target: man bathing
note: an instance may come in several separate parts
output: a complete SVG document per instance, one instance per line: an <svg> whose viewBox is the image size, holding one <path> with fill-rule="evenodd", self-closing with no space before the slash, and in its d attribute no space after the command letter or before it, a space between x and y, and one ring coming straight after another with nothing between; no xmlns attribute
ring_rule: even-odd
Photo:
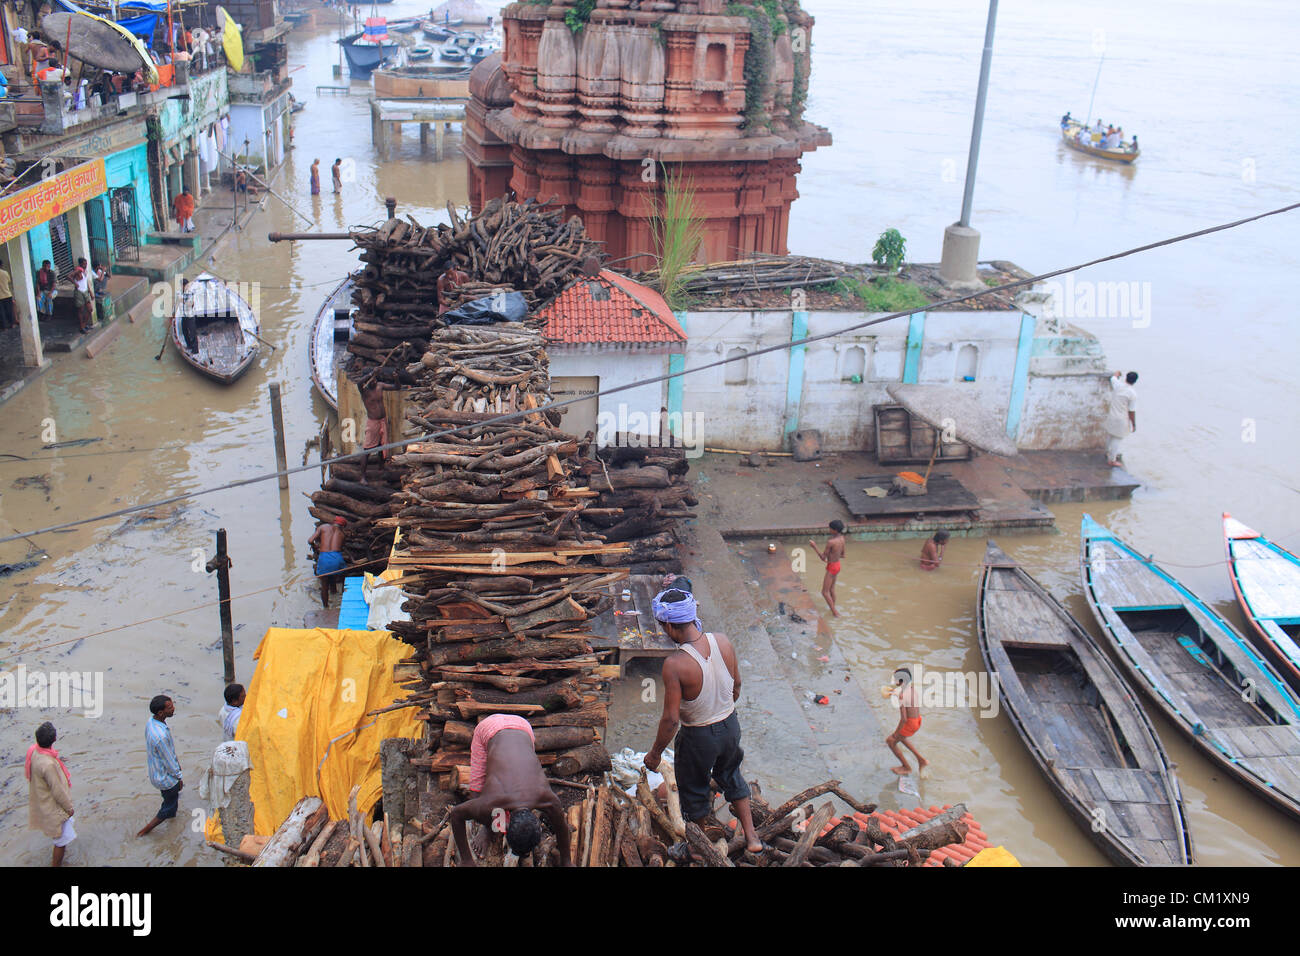
<svg viewBox="0 0 1300 956"><path fill-rule="evenodd" d="M664 706L656 738L643 763L650 771L659 768L663 751L676 732L674 765L684 819L699 822L708 816L712 808L710 778L718 783L744 833L748 852L758 853L766 849L753 826L750 798L751 791L742 774L741 730L735 708L741 685L735 649L723 633L702 633L695 599L689 591L673 588L661 592L652 600L653 615L682 653L670 654L663 662Z"/></svg>
<svg viewBox="0 0 1300 956"><path fill-rule="evenodd" d="M821 551L813 540L809 542L820 559L827 563L821 593L828 605L833 616L838 617L835 598L835 583L841 568L841 561L844 555L846 540L844 536L845 526L840 520L836 519L829 522L832 534L828 539L825 551Z"/></svg>
<svg viewBox="0 0 1300 956"><path fill-rule="evenodd" d="M896 730L885 739L885 743L900 762L899 766L892 768L896 774L905 775L912 771L905 756L898 749L900 743L914 754L918 762L918 769L924 769L929 763L912 744L911 739L921 726L921 720L918 696L912 681L912 675L909 669L905 667L895 671L894 676L897 689L891 694L900 710L900 720Z"/></svg>
<svg viewBox="0 0 1300 956"><path fill-rule="evenodd" d="M947 531L940 530L924 543L920 558L920 565L923 570L936 570L941 564L946 544L950 537Z"/></svg>
<svg viewBox="0 0 1300 956"><path fill-rule="evenodd" d="M342 551L346 519L337 515L332 522L321 522L309 540L309 546L317 549L315 572L320 584L323 607L328 608L337 573L343 570L346 564Z"/></svg>
<svg viewBox="0 0 1300 956"><path fill-rule="evenodd" d="M483 719L475 729L471 744L471 761L469 789L480 795L452 808L449 817L461 866L474 867L476 863L467 839L466 822L472 820L497 832L504 830L507 845L516 856L525 857L541 842L542 830L534 809L545 815L556 837L557 848L564 866L572 866L569 829L558 798L550 788L534 749L534 734L528 721L516 715L494 714Z"/></svg>

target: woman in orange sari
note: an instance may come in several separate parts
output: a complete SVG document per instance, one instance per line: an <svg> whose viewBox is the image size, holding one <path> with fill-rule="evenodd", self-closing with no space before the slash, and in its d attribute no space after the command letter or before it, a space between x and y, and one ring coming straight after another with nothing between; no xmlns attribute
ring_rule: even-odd
<svg viewBox="0 0 1300 956"><path fill-rule="evenodd" d="M193 196L185 189L174 201L173 208L175 218L184 233L194 231L192 217L195 210L195 201Z"/></svg>

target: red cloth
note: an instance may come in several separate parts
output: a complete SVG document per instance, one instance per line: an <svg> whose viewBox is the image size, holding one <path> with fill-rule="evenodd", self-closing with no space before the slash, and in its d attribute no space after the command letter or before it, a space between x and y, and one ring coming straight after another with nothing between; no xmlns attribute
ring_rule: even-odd
<svg viewBox="0 0 1300 956"><path fill-rule="evenodd" d="M494 714L487 717L476 726L471 745L471 771L468 789L475 792L481 791L485 781L487 758L487 744L495 735L503 730L513 730L526 731L535 744L535 736L532 728L526 719L517 715L503 714Z"/></svg>
<svg viewBox="0 0 1300 956"><path fill-rule="evenodd" d="M195 209L195 202L193 197L187 193L181 193L174 201L173 207L175 217L178 223L182 223L192 217Z"/></svg>
<svg viewBox="0 0 1300 956"><path fill-rule="evenodd" d="M70 773L60 757L58 751L51 748L43 748L36 744L32 744L27 751L25 761L25 778L31 780L31 765L33 753L39 752L53 757L62 769L70 786L71 780Z"/></svg>
<svg viewBox="0 0 1300 956"><path fill-rule="evenodd" d="M827 564L827 571L834 575L840 574L841 566L841 562L835 561Z"/></svg>

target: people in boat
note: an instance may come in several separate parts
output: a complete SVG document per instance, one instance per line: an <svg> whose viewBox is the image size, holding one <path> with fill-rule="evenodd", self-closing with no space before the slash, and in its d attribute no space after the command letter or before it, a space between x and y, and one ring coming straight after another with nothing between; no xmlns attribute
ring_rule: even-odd
<svg viewBox="0 0 1300 956"><path fill-rule="evenodd" d="M827 603L832 615L838 617L835 598L835 583L841 568L841 560L844 556L846 540L844 536L845 526L840 520L836 519L829 522L829 527L832 533L827 542L825 551L818 549L816 543L810 539L810 543L820 559L826 563L824 578L821 593Z"/></svg>
<svg viewBox="0 0 1300 956"><path fill-rule="evenodd" d="M507 845L516 856L523 857L531 853L541 841L543 832L535 810L545 815L556 838L556 846L563 866L572 867L569 827L558 798L551 788L535 751L535 735L529 722L522 716L498 713L487 716L476 725L471 744L469 789L478 795L452 808L449 819L457 850L459 866L473 867L477 864L467 838L466 824L471 820L498 833L504 832Z"/></svg>
<svg viewBox="0 0 1300 956"><path fill-rule="evenodd" d="M914 754L918 762L918 769L924 769L929 763L915 747L911 739L920 728L922 722L919 704L919 696L912 681L912 675L910 669L903 667L894 672L895 688L891 695L895 704L900 709L900 718L898 726L885 740L887 746L900 763L892 769L896 774L905 775L912 771L905 756L898 749L900 743Z"/></svg>
<svg viewBox="0 0 1300 956"><path fill-rule="evenodd" d="M920 558L920 565L923 570L935 570L940 566L949 536L948 531L940 530L924 543Z"/></svg>
<svg viewBox="0 0 1300 956"><path fill-rule="evenodd" d="M1067 113L1061 118L1060 123L1061 128L1064 129L1071 121L1071 115L1068 110Z"/></svg>
<svg viewBox="0 0 1300 956"><path fill-rule="evenodd" d="M323 607L328 608L336 576L346 565L342 550L346 520L341 516L335 516L332 521L320 521L309 541L309 547L315 547L317 551L315 573L319 583Z"/></svg>
<svg viewBox="0 0 1300 956"><path fill-rule="evenodd" d="M1135 153L1139 151L1138 140L1136 134L1133 135L1130 145L1130 150Z"/></svg>

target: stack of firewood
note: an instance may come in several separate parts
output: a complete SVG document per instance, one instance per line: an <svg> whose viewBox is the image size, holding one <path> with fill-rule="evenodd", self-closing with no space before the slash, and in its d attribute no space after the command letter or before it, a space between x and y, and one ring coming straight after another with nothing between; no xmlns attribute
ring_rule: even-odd
<svg viewBox="0 0 1300 956"><path fill-rule="evenodd" d="M775 808L764 799L758 781L751 781L751 808L757 833L769 848L757 854L749 853L738 827L727 828L709 816L702 825L683 819L672 767L666 763L661 768L666 779L662 799L651 791L644 774L631 797L616 786L599 783L558 791L563 801L568 792L567 811L573 865L587 867L658 867L691 866L734 867L921 866L934 849L966 841L965 805L960 804L895 837L883 830L874 814L875 805L861 803L843 789L838 780L829 780L805 790ZM455 854L450 826L416 820L412 826L432 848L423 855L422 866L454 866ZM479 865L560 866L561 862L554 835L549 833L530 857L519 862L505 854L499 840L491 842ZM817 806L813 801L824 795L835 795L857 813L838 817L830 799Z"/></svg>
<svg viewBox="0 0 1300 956"><path fill-rule="evenodd" d="M433 331L443 325L439 313L472 300L512 291L520 291L532 311L548 303L583 270L599 269L599 244L587 237L579 217L563 220L562 211L529 201L518 203L495 199L473 218L462 221L449 203L450 224L424 228L408 215L408 221L391 219L375 229L352 231L352 239L361 249L360 259L366 264L356 277L353 301L358 310L348 348L354 357L348 368L348 377L357 382L374 375L393 384L412 385L406 366L419 360ZM469 280L449 291L441 302L436 284L443 273L454 267L465 273Z"/></svg>
<svg viewBox="0 0 1300 956"><path fill-rule="evenodd" d="M398 494L405 468L390 461L380 466L372 464L367 475L368 483L362 483L362 467L359 461L343 461L330 465L330 477L322 485L321 489L308 496L312 503L309 512L319 521L332 522L337 515L345 518L343 553L348 566L355 574L374 569L367 566L386 562L393 543L393 530L389 527L381 527L377 522L394 514L394 496Z"/></svg>

